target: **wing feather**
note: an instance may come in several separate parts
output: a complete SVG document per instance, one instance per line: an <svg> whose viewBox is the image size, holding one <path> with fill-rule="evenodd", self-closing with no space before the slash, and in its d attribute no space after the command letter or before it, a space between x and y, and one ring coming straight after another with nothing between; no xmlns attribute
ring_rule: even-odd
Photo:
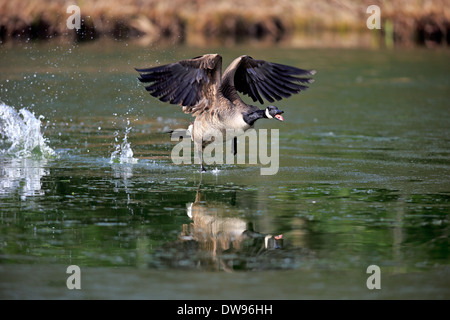
<svg viewBox="0 0 450 320"><path fill-rule="evenodd" d="M237 94L236 91L249 96L254 101L258 101L262 104L264 103L263 98L270 102L287 98L308 88L305 84L315 81L309 76L315 75L315 70L306 70L286 65L264 61L265 60L256 60L248 56L241 56L234 61L227 69L224 74L224 80L222 81L221 88L227 88L231 87L236 90L221 90L227 92L230 100L236 99Z"/></svg>
<svg viewBox="0 0 450 320"><path fill-rule="evenodd" d="M215 54L209 54L191 59L183 60L174 63L151 68L136 68L140 75L137 79L146 85L145 89L153 96L164 102L168 102L172 104L179 104L183 106L183 110L188 113L199 112L210 106L202 100L201 106L197 106L202 98L207 97L206 101L213 103L215 99L213 93L218 91L211 87L220 85L221 68L222 56Z"/></svg>

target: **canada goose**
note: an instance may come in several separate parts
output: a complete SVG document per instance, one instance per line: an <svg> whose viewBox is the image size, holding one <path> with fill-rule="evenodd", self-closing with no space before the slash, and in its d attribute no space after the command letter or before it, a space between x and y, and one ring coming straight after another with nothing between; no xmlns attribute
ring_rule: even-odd
<svg viewBox="0 0 450 320"><path fill-rule="evenodd" d="M203 165L203 149L217 136L226 137L226 129L244 132L254 126L255 121L262 118L275 119L283 122L282 112L275 106L271 105L262 111L256 106L247 104L238 96L238 91L263 104L262 96L268 101L281 100L308 88L304 84L314 82L311 78L301 78L295 76L310 76L315 74L315 70L305 70L285 65L254 59L246 54L235 59L228 67L222 75L222 57L217 54L206 54L202 56L152 68L136 69L140 74L139 81L150 84L145 88L150 94L162 101L180 105L185 113L191 113L195 118L191 132L197 154L200 160L201 172L206 171ZM236 154L236 138L234 138L234 154Z"/></svg>

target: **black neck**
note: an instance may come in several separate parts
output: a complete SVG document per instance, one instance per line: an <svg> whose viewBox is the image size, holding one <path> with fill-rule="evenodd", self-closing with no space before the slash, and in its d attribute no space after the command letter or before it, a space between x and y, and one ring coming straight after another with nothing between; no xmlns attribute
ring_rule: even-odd
<svg viewBox="0 0 450 320"><path fill-rule="evenodd" d="M247 114L243 114L243 118L245 122L251 126L259 119L263 118L267 118L266 113L265 115L265 110L258 110Z"/></svg>

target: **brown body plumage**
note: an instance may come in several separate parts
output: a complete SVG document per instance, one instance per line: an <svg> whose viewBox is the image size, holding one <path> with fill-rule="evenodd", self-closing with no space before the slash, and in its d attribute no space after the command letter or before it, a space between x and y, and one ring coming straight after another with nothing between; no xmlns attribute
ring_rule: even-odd
<svg viewBox="0 0 450 320"><path fill-rule="evenodd" d="M136 69L140 74L139 81L150 84L145 88L153 96L163 101L181 105L184 112L192 114L195 118L191 134L194 142L196 151L200 159L201 169L205 171L203 166L202 155L203 148L217 136L226 137L226 130L234 130L244 132L253 126L256 120L263 118L273 118L283 121L282 112L276 106L269 106L263 111L256 106L247 104L240 98L238 91L249 96L255 101L263 102L262 97L271 102L285 98L308 88L303 84L312 82L312 78L301 78L295 76L309 76L315 74L314 70L308 71L289 66L254 59L246 55L236 58L228 67L222 75L222 57L217 54L207 54L202 56L148 69Z"/></svg>

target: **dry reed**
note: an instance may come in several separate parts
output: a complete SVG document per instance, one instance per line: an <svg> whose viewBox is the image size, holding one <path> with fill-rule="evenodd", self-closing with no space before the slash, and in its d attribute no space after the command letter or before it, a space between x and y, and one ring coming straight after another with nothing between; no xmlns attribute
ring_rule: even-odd
<svg viewBox="0 0 450 320"><path fill-rule="evenodd" d="M100 36L125 37L145 37L152 41L163 39L172 39L176 42L182 42L191 37L201 37L206 39L250 37L275 42L288 35L298 32L317 32L326 31L343 32L360 31L366 28L366 21L369 15L365 12L368 6L374 4L380 6L383 27L392 28L392 35L396 43L426 42L449 43L450 35L450 12L446 0L399 0L395 1L381 0L324 0L320 1L300 0L220 0L216 1L198 0L118 0L78 1L54 0L0 0L0 40L3 42L9 39L46 39L58 36L72 36L79 40L95 39ZM65 11L70 4L76 4L81 8L82 28L76 32L67 28L66 21L70 14Z"/></svg>

